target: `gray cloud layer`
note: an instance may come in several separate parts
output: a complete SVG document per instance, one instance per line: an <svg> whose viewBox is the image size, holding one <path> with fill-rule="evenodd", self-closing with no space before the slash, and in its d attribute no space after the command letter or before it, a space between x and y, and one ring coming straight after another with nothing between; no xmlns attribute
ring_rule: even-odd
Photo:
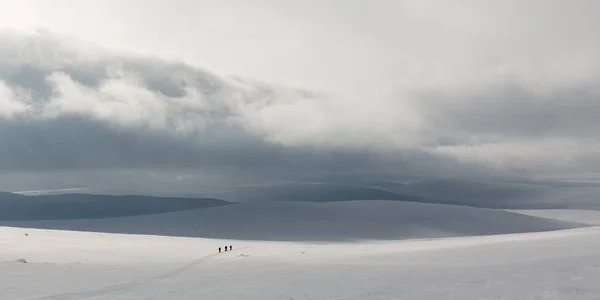
<svg viewBox="0 0 600 300"><path fill-rule="evenodd" d="M326 106L327 97L307 92L236 79L222 78L203 70L179 63L100 52L83 50L49 33L26 35L5 33L1 38L3 46L0 62L0 79L2 110L0 117L0 169L5 172L80 171L99 169L164 170L198 171L221 174L277 178L295 178L328 173L399 173L412 176L422 176L454 165L451 159L435 162L435 157L417 149L399 148L386 155L381 148L361 144L370 138L363 135L365 127L354 132L313 119L316 113L326 117L319 109ZM401 149L412 156L401 155Z"/></svg>
<svg viewBox="0 0 600 300"><path fill-rule="evenodd" d="M294 178L327 173L390 173L415 177L503 175L547 175L572 176L600 174L600 142L596 136L600 123L600 92L596 83L600 77L600 42L595 15L600 9L595 1L515 2L467 1L458 6L438 5L449 10L430 9L431 3L377 1L369 10L353 1L347 13L328 20L328 9L312 17L314 24L328 24L330 30L352 32L343 39L368 43L370 51L363 48L354 74L362 79L371 71L388 75L379 86L398 91L392 96L365 84L365 93L336 96L318 94L242 79L222 76L183 63L106 51L45 32L30 34L3 32L0 37L0 170L6 172L117 170L164 171L170 174L200 172L231 176ZM264 5L284 16L295 16L289 8L264 1ZM357 83L350 73L333 80ZM302 10L318 9L320 3L309 1ZM371 54L375 66L365 68L366 53Z"/></svg>

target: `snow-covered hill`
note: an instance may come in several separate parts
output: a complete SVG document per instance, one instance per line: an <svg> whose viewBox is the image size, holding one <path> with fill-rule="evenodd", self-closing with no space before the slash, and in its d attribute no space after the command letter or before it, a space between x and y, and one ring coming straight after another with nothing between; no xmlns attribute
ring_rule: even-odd
<svg viewBox="0 0 600 300"><path fill-rule="evenodd" d="M600 228L600 214L594 211L576 210L507 210L392 200L312 201L307 197L302 201L252 201L230 204L217 200L216 206L193 209L180 207L180 211L132 216L108 217L121 208L145 207L156 209L173 208L180 205L175 199L148 197L111 197L95 195L63 195L32 197L2 192L3 213L22 205L41 207L36 211L59 218L54 220L0 221L0 299L31 300L88 299L214 299L221 300L244 299L341 299L356 300L407 299L481 299L482 295L494 299L598 299L600 292L596 287L600 272ZM217 248L232 245L233 251L218 253ZM90 214L98 209L104 214Z"/></svg>
<svg viewBox="0 0 600 300"><path fill-rule="evenodd" d="M220 300L243 299L293 299L297 300L316 299L376 300L387 299L553 299L597 299L600 295L597 283L600 273L600 229L593 227L549 232L418 240L379 242L329 243L245 241L59 231L0 227L0 298L17 300L84 299L211 299ZM232 244L233 251L219 254L216 248Z"/></svg>
<svg viewBox="0 0 600 300"><path fill-rule="evenodd" d="M52 229L75 230L114 233L127 233L174 236L252 240L291 241L344 241L368 239L385 240L500 234L545 231L573 228L579 226L578 224L523 215L506 211L467 207L409 202L364 200L324 203L296 202L279 202L239 204L170 213L120 218L100 219L19 222L0 222L0 225Z"/></svg>
<svg viewBox="0 0 600 300"><path fill-rule="evenodd" d="M600 225L600 211L594 210L581 210L559 209L550 209L546 210L512 210L515 212L521 214L552 219L578 223L583 224L596 225L596 226Z"/></svg>

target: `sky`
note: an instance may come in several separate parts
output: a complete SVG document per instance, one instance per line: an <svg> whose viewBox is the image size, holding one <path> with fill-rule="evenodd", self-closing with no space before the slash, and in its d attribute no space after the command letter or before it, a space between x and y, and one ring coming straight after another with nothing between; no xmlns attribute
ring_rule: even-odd
<svg viewBox="0 0 600 300"><path fill-rule="evenodd" d="M261 180L304 178L328 173L377 175L392 174L408 178L497 176L511 178L597 178L600 173L600 141L596 133L600 128L600 33L600 2L583 0L478 1L376 0L302 0L143 0L120 1L106 0L0 0L0 189L8 190L102 184L109 186L198 189L220 182L247 182Z"/></svg>

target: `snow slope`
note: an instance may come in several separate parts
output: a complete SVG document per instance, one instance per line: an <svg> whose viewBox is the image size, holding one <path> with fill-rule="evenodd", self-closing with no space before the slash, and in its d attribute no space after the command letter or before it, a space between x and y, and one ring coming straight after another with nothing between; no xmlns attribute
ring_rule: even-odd
<svg viewBox="0 0 600 300"><path fill-rule="evenodd" d="M600 277L600 228L592 227L549 232L402 241L315 244L303 242L260 242L111 234L10 228L0 227L0 298L17 300L86 299L213 299L217 300L248 299L266 300L277 299L344 299L348 300L403 299L598 299L600 292L597 282ZM215 248L228 244L234 245L234 251L218 254ZM15 262L21 258L27 259L28 263Z"/></svg>
<svg viewBox="0 0 600 300"><path fill-rule="evenodd" d="M539 217L578 223L582 224L595 225L600 225L600 211L592 210L580 210L558 209L549 209L547 210L511 210L514 212L527 215Z"/></svg>
<svg viewBox="0 0 600 300"><path fill-rule="evenodd" d="M446 205L391 201L346 201L328 203L288 202L236 204L209 208L143 216L94 219L15 222L2 222L6 227L0 227L0 299L28 300L197 299L231 300L235 299L278 300L338 299L355 300L412 299L600 299L600 227L575 227L564 219L600 224L600 215L586 211L533 211L515 212ZM232 244L234 251L218 253L217 248ZM106 233L67 230L33 229L29 227L101 231ZM170 234L189 235L185 237L166 236Z"/></svg>
<svg viewBox="0 0 600 300"><path fill-rule="evenodd" d="M410 202L365 200L322 203L294 202L245 203L162 214L102 219L11 222L0 222L0 225L34 228L90 231L95 232L161 235L170 236L237 239L242 240L299 241L343 241L366 240L388 240L516 233L546 231L572 228L584 226L576 223L533 217L506 211L479 208Z"/></svg>

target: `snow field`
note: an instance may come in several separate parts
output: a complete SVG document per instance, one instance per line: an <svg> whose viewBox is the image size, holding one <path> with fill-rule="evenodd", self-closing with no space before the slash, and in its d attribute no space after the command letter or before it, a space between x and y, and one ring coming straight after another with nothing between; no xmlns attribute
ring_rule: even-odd
<svg viewBox="0 0 600 300"><path fill-rule="evenodd" d="M527 232L506 234L395 240L325 241L273 241L221 239L38 229L18 227L0 227L0 298L21 300L96 299L267 299L562 299L597 299L600 295L597 283L600 278L600 227L580 227L541 232ZM141 218L175 226L176 215L190 212L151 215ZM569 221L591 220L590 212L574 211L569 214ZM136 224L141 216L105 221L109 224ZM217 254L217 247L232 244L234 251ZM537 211L535 216L544 217L557 213L550 211ZM527 217L534 224L541 219ZM22 257L27 263L17 262Z"/></svg>

